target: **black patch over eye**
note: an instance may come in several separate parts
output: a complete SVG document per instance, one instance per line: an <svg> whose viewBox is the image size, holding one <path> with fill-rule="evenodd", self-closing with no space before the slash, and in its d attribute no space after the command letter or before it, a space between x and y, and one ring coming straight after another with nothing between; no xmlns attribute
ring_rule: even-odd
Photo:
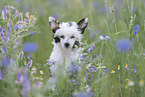
<svg viewBox="0 0 145 97"><path fill-rule="evenodd" d="M76 38L73 36L69 37L72 38Z"/></svg>
<svg viewBox="0 0 145 97"><path fill-rule="evenodd" d="M61 34L60 38L64 38L63 34L62 36Z"/></svg>
<svg viewBox="0 0 145 97"><path fill-rule="evenodd" d="M80 45L79 41L75 41L74 45L73 46L74 49L77 47L75 46L80 47Z"/></svg>
<svg viewBox="0 0 145 97"><path fill-rule="evenodd" d="M58 37L54 37L55 43L56 43L60 42L60 38Z"/></svg>

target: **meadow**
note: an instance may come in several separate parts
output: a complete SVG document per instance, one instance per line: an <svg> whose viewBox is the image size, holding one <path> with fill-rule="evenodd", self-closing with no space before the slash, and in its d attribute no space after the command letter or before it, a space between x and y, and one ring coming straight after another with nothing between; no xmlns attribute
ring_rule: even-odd
<svg viewBox="0 0 145 97"><path fill-rule="evenodd" d="M145 0L0 0L0 50L0 97L145 97L145 87L144 83L145 79L145 19ZM53 33L50 27L48 17L52 16L58 19L60 22L65 21L73 21L78 22L81 18L88 17L89 21L87 28L84 33L81 47L84 48L80 57L80 59L74 64L76 65L71 72L67 72L66 76L61 75L55 88L51 89L48 89L49 70L50 65L51 65L48 61L50 55L53 47L51 43L53 40ZM78 70L78 65L81 66L81 70Z"/></svg>

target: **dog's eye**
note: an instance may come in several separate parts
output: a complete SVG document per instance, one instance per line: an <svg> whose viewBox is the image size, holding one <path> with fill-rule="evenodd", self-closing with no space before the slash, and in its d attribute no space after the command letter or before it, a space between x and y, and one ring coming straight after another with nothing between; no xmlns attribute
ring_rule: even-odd
<svg viewBox="0 0 145 97"><path fill-rule="evenodd" d="M60 38L64 38L63 34L62 36L61 34Z"/></svg>
<svg viewBox="0 0 145 97"><path fill-rule="evenodd" d="M72 38L76 38L73 36L69 37Z"/></svg>

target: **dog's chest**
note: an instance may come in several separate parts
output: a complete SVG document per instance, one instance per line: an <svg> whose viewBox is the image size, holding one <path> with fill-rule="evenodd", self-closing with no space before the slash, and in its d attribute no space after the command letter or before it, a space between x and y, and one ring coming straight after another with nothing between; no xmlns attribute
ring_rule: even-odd
<svg viewBox="0 0 145 97"><path fill-rule="evenodd" d="M79 56L78 50L75 51L71 49L67 50L63 50L65 49L61 50L61 52L62 50L61 55L64 60L71 60L69 61L73 62L77 60Z"/></svg>
<svg viewBox="0 0 145 97"><path fill-rule="evenodd" d="M61 48L59 47L61 46L55 45L53 49L53 51L50 57L50 59L51 59L57 63L62 64L64 63L64 61L70 62L68 63L74 62L78 59L79 55L79 49L75 50L75 51L71 49L66 49L68 50Z"/></svg>

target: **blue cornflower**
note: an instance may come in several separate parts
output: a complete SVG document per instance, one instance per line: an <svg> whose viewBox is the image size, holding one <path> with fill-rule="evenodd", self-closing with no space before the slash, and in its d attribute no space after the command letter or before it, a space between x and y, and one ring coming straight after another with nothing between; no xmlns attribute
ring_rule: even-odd
<svg viewBox="0 0 145 97"><path fill-rule="evenodd" d="M135 69L135 65L133 68L133 76L137 70Z"/></svg>
<svg viewBox="0 0 145 97"><path fill-rule="evenodd" d="M22 78L24 78L21 72L17 72L17 84L18 84L22 83L24 79Z"/></svg>
<svg viewBox="0 0 145 97"><path fill-rule="evenodd" d="M106 68L106 73L109 73L109 68Z"/></svg>
<svg viewBox="0 0 145 97"><path fill-rule="evenodd" d="M23 90L21 92L23 96L23 97L27 97L29 92L31 88L31 86L29 85L31 85L29 80L28 77L28 71L27 68L24 72L24 78L23 76L24 80L23 85Z"/></svg>
<svg viewBox="0 0 145 97"><path fill-rule="evenodd" d="M100 77L100 78L104 76L101 72Z"/></svg>
<svg viewBox="0 0 145 97"><path fill-rule="evenodd" d="M5 10L2 10L2 16L3 20L6 20L7 19L6 12Z"/></svg>
<svg viewBox="0 0 145 97"><path fill-rule="evenodd" d="M98 70L99 69L95 66L92 66L93 72L97 72Z"/></svg>
<svg viewBox="0 0 145 97"><path fill-rule="evenodd" d="M90 33L90 38L92 39L94 37L94 33Z"/></svg>
<svg viewBox="0 0 145 97"><path fill-rule="evenodd" d="M93 3L93 7L97 7L95 8L99 7L99 4L95 2Z"/></svg>
<svg viewBox="0 0 145 97"><path fill-rule="evenodd" d="M5 43L6 41L6 40L4 36L2 35L4 34L1 34L1 38Z"/></svg>
<svg viewBox="0 0 145 97"><path fill-rule="evenodd" d="M95 58L94 59L91 55L90 59L92 60L96 59Z"/></svg>
<svg viewBox="0 0 145 97"><path fill-rule="evenodd" d="M88 81L92 81L93 77L88 77Z"/></svg>
<svg viewBox="0 0 145 97"><path fill-rule="evenodd" d="M129 39L127 38L121 38L123 39L119 39L116 43L116 47L117 51L128 51L132 49L132 45Z"/></svg>
<svg viewBox="0 0 145 97"><path fill-rule="evenodd" d="M14 29L22 29L24 27L20 26L18 25L20 24L16 24L14 27Z"/></svg>
<svg viewBox="0 0 145 97"><path fill-rule="evenodd" d="M3 54L6 52L6 47L4 46L2 46L1 50Z"/></svg>
<svg viewBox="0 0 145 97"><path fill-rule="evenodd" d="M19 11L17 9L15 12L15 18L19 15Z"/></svg>
<svg viewBox="0 0 145 97"><path fill-rule="evenodd" d="M32 66L33 60L29 59L28 64L28 68L30 68Z"/></svg>
<svg viewBox="0 0 145 97"><path fill-rule="evenodd" d="M29 31L29 35L34 35L36 33L33 31Z"/></svg>
<svg viewBox="0 0 145 97"><path fill-rule="evenodd" d="M103 7L102 5L101 10L103 12L107 11L107 9L104 5Z"/></svg>
<svg viewBox="0 0 145 97"><path fill-rule="evenodd" d="M133 5L133 10L131 11L136 12L137 8L134 6Z"/></svg>
<svg viewBox="0 0 145 97"><path fill-rule="evenodd" d="M27 55L27 59L30 59L30 57L31 56Z"/></svg>
<svg viewBox="0 0 145 97"><path fill-rule="evenodd" d="M78 66L75 64L73 64L72 67L73 76L77 76L76 75L78 71Z"/></svg>
<svg viewBox="0 0 145 97"><path fill-rule="evenodd" d="M0 71L0 80L3 80L4 78L3 74L2 73L1 68Z"/></svg>
<svg viewBox="0 0 145 97"><path fill-rule="evenodd" d="M80 59L78 60L84 60L87 54L88 53L84 53L80 55Z"/></svg>
<svg viewBox="0 0 145 97"><path fill-rule="evenodd" d="M89 54L96 48L95 44L92 46L87 50L88 54Z"/></svg>
<svg viewBox="0 0 145 97"><path fill-rule="evenodd" d="M23 57L23 53L20 54L20 58L22 61Z"/></svg>
<svg viewBox="0 0 145 97"><path fill-rule="evenodd" d="M5 34L6 30L5 28L7 27L3 26L1 30L1 34L0 32L1 36L0 34L2 40L5 42L7 42L7 40L4 36L6 33Z"/></svg>
<svg viewBox="0 0 145 97"><path fill-rule="evenodd" d="M8 23L7 21L7 25L11 30L12 26L12 22L11 19Z"/></svg>
<svg viewBox="0 0 145 97"><path fill-rule="evenodd" d="M25 43L23 47L24 51L24 52L28 53L32 53L37 51L38 49L38 44L33 42L28 42L26 43Z"/></svg>
<svg viewBox="0 0 145 97"><path fill-rule="evenodd" d="M10 6L5 6L5 10L6 14L10 12L9 7Z"/></svg>
<svg viewBox="0 0 145 97"><path fill-rule="evenodd" d="M10 36L10 29L8 29L7 32L7 42L9 40Z"/></svg>
<svg viewBox="0 0 145 97"><path fill-rule="evenodd" d="M140 82L141 76L141 75L139 75L138 79Z"/></svg>
<svg viewBox="0 0 145 97"><path fill-rule="evenodd" d="M138 33L140 29L139 24L137 24L137 25L133 27L133 31L135 35L136 34Z"/></svg>
<svg viewBox="0 0 145 97"><path fill-rule="evenodd" d="M102 58L103 56L100 54L98 54L98 57Z"/></svg>
<svg viewBox="0 0 145 97"><path fill-rule="evenodd" d="M84 55L80 55L80 59L82 60L86 57Z"/></svg>
<svg viewBox="0 0 145 97"><path fill-rule="evenodd" d="M74 96L77 97L90 97L88 93L86 92L81 92L79 93L78 93Z"/></svg>
<svg viewBox="0 0 145 97"><path fill-rule="evenodd" d="M91 91L89 91L88 95L89 93L89 97L93 97L94 93Z"/></svg>
<svg viewBox="0 0 145 97"><path fill-rule="evenodd" d="M4 25L2 29L1 30L1 34L0 32L1 36L0 34L2 40L5 42L7 42L9 40L10 36L10 30L9 28L6 32L6 27ZM5 38L5 36L6 36L6 37Z"/></svg>
<svg viewBox="0 0 145 97"><path fill-rule="evenodd" d="M6 31L6 27L4 26L3 25L2 32L5 32Z"/></svg>
<svg viewBox="0 0 145 97"><path fill-rule="evenodd" d="M2 65L4 68L8 67L8 66L10 63L10 59L7 55L6 57L4 57L0 60L2 60Z"/></svg>

